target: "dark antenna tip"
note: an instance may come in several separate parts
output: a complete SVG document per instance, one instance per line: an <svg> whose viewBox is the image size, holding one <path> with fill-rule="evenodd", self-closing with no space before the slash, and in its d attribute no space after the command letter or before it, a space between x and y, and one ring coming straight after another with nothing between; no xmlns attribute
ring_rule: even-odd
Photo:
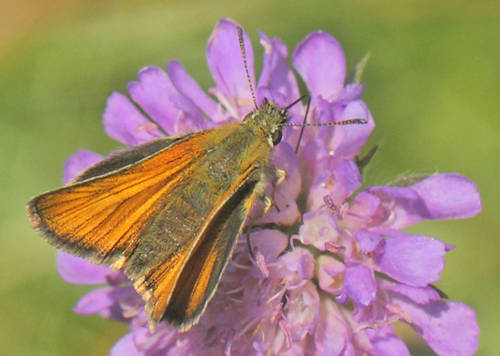
<svg viewBox="0 0 500 356"><path fill-rule="evenodd" d="M252 96L255 108L257 109L258 107L254 91L249 73L247 63L246 54L243 35L243 29L239 26L237 26L238 36L243 62L245 71Z"/></svg>

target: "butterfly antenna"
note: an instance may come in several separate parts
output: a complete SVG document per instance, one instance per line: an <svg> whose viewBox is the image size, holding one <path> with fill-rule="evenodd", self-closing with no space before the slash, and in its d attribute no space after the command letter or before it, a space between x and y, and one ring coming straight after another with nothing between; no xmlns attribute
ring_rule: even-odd
<svg viewBox="0 0 500 356"><path fill-rule="evenodd" d="M297 143L295 150L295 153L297 153L299 148L300 143L303 135L306 124L307 119L309 110L310 108L311 99L310 95L304 95L298 100L302 100L302 99L307 97L307 102L306 111L303 122L301 126L302 126ZM290 106L287 107L287 108L288 109ZM294 104L296 103L291 103Z"/></svg>
<svg viewBox="0 0 500 356"><path fill-rule="evenodd" d="M305 94L298 99L291 103L291 104L284 108L285 112L287 110L305 98L307 98L307 102L306 111L303 123L284 123L282 126L302 127L297 143L295 150L297 154L299 147L303 134L305 127L311 127L332 126L351 125L362 124L366 124L369 122L365 119L357 118L334 122L322 123L306 123L310 107L311 99L310 95Z"/></svg>
<svg viewBox="0 0 500 356"><path fill-rule="evenodd" d="M282 125L285 126L293 126L298 127L296 126L313 127L335 126L352 125L362 124L366 124L369 122L365 119L357 118L353 119L349 119L335 122L321 123L307 123L303 124L289 123Z"/></svg>
<svg viewBox="0 0 500 356"><path fill-rule="evenodd" d="M243 35L243 29L239 26L237 26L238 36L243 62L245 71L252 96L255 108L257 109L258 107L254 91L249 73L247 63L246 54Z"/></svg>

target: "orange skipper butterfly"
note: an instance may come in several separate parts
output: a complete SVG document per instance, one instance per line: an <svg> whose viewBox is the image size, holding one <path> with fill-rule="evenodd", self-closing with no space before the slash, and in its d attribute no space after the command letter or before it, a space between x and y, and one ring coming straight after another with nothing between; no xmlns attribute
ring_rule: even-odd
<svg viewBox="0 0 500 356"><path fill-rule="evenodd" d="M32 225L50 244L63 251L115 269L121 269L134 283L134 287L144 300L149 319L150 330L154 332L157 322L166 321L185 331L197 323L214 294L247 218L256 200L261 198L265 203L264 214L271 207L272 201L263 192L268 183L279 184L286 174L269 164L272 148L281 142L283 127L290 125L286 109L267 99L258 107L251 89L256 109L247 115L242 122L225 124L215 128L178 137L166 137L135 147L122 150L89 168L67 186L41 194L30 201L26 210ZM242 30L238 26L238 34L245 70L250 83L245 57ZM337 125L367 123L362 118L330 123Z"/></svg>

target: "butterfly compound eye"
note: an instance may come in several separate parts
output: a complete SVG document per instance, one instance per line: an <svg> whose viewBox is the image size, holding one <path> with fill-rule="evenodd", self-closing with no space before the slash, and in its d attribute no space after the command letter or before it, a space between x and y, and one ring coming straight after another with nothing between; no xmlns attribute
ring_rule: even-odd
<svg viewBox="0 0 500 356"><path fill-rule="evenodd" d="M272 133L272 135L273 145L275 146L279 143L281 142L282 138L282 131L283 130L279 129Z"/></svg>

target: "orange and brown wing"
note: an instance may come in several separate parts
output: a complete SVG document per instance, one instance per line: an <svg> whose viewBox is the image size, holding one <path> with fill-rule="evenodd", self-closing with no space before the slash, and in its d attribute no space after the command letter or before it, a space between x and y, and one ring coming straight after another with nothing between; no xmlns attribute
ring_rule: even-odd
<svg viewBox="0 0 500 356"><path fill-rule="evenodd" d="M228 262L240 231L257 195L262 189L263 168L258 165L252 165L243 172L237 172L240 167L235 167L235 180L226 188L222 197L208 189L191 203L203 205L190 209L183 192L198 192L200 183L195 180L198 164L209 170L211 165L206 163L207 152L234 131L238 126L228 126L218 130L217 139L208 131L179 140L170 146L143 158L136 151L126 151L126 157L112 158L91 168L76 180L75 184L43 194L30 201L28 211L32 223L52 245L75 255L116 268L123 268L126 274L135 281L134 286L146 302L146 309L149 315L151 330L162 320L171 321L184 331L197 322L215 291L222 273ZM154 150L154 144L148 148ZM243 146L241 154L246 152Z"/></svg>
<svg viewBox="0 0 500 356"><path fill-rule="evenodd" d="M128 158L124 163L113 157L107 160L122 168L110 173L105 161L90 169L91 174L84 172L82 176L96 176L68 186L45 193L32 199L28 205L28 214L33 226L54 246L77 256L87 258L94 262L104 264L116 268L121 268L137 245L142 232L148 224L149 220L161 209L162 203L177 186L182 172L193 164L193 157L199 157L203 151L205 136L210 132L203 132L177 141L171 146L164 147L159 151L135 163L131 163L131 157L135 155L127 151ZM141 150L140 146L132 150Z"/></svg>
<svg viewBox="0 0 500 356"><path fill-rule="evenodd" d="M200 232L200 242L187 262L177 283L171 299L162 318L175 325L182 330L187 330L198 321L215 292L221 277L231 257L233 250L246 219L263 184L262 179L262 169L254 166L232 188L220 203L213 211L213 217Z"/></svg>

